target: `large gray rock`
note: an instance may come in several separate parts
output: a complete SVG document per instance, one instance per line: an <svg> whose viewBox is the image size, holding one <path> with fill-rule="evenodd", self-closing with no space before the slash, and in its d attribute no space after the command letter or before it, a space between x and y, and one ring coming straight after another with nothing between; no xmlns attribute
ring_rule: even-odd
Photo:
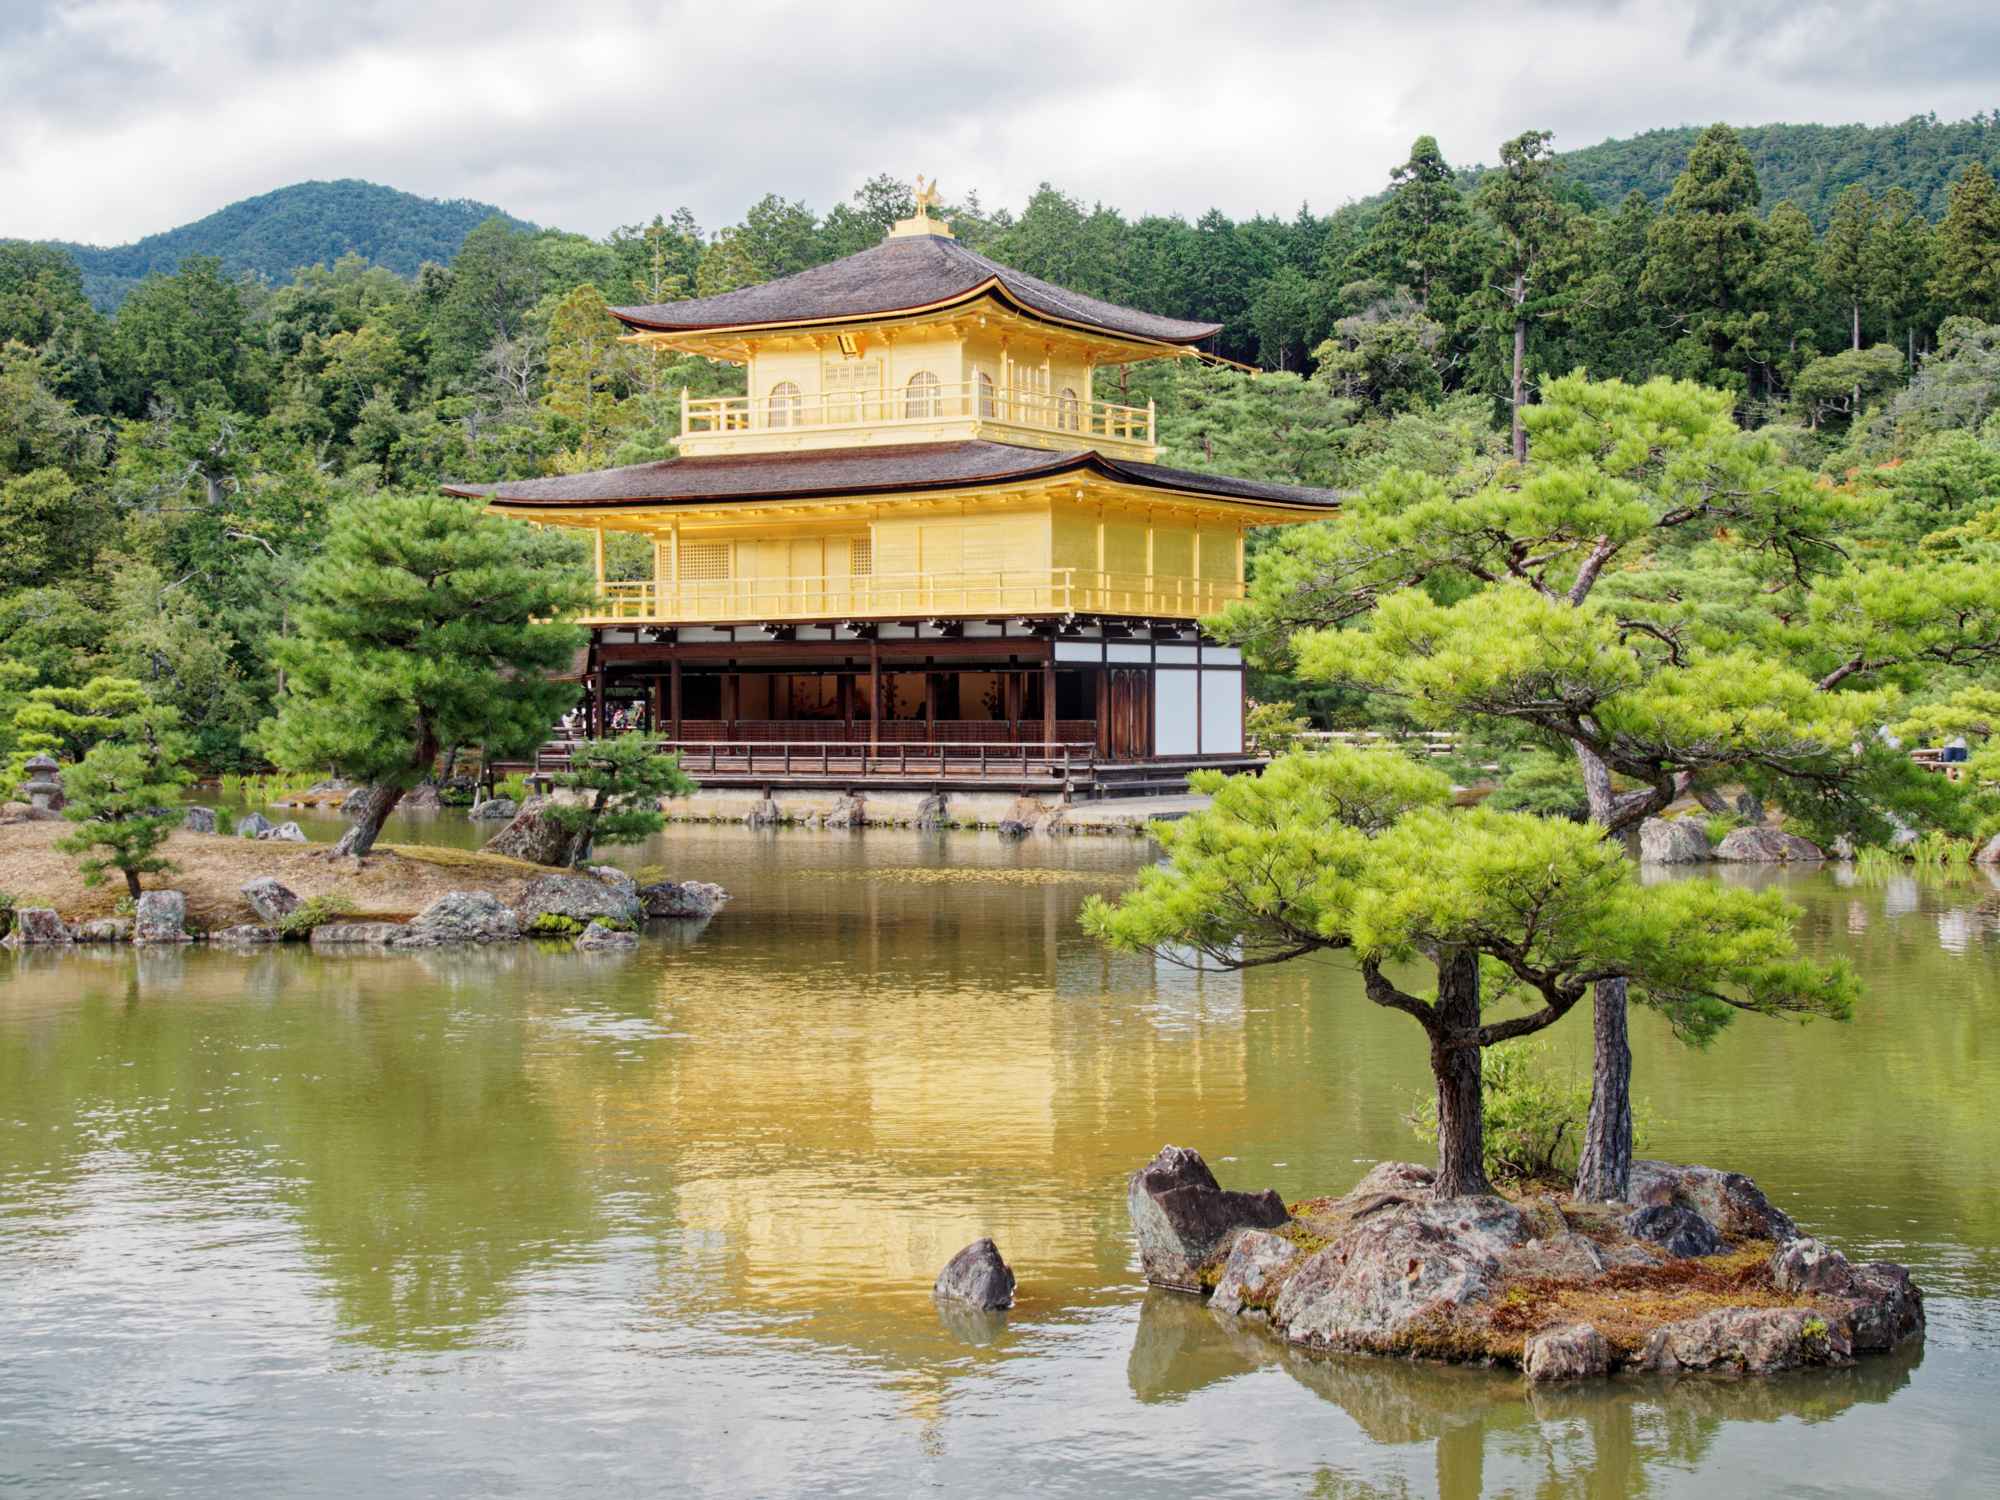
<svg viewBox="0 0 2000 1500"><path fill-rule="evenodd" d="M782 810L775 801L768 796L753 806L745 819L746 825L751 828L775 827L784 821Z"/></svg>
<svg viewBox="0 0 2000 1500"><path fill-rule="evenodd" d="M311 841L295 821L289 821L266 832L258 834L258 838L263 840L296 843L306 843Z"/></svg>
<svg viewBox="0 0 2000 1500"><path fill-rule="evenodd" d="M526 927L538 916L555 915L586 923L600 917L619 924L635 924L643 914L636 888L600 880L588 875L550 873L534 877L526 883L515 907L521 926Z"/></svg>
<svg viewBox="0 0 2000 1500"><path fill-rule="evenodd" d="M286 886L273 877L261 876L244 883L239 890L262 924L276 926L300 906L300 898Z"/></svg>
<svg viewBox="0 0 2000 1500"><path fill-rule="evenodd" d="M1217 1281L1210 1305L1219 1311L1232 1315L1242 1314L1247 1307L1254 1311L1267 1310L1279 1274L1294 1263L1301 1253L1297 1244L1265 1230L1249 1229L1239 1234Z"/></svg>
<svg viewBox="0 0 2000 1500"><path fill-rule="evenodd" d="M1654 1330L1631 1365L1636 1370L1670 1373L1682 1370L1715 1370L1751 1374L1765 1374L1805 1366L1847 1363L1854 1349L1848 1327L1838 1318L1830 1319L1811 1308L1725 1308Z"/></svg>
<svg viewBox="0 0 2000 1500"><path fill-rule="evenodd" d="M612 951L636 948L638 944L637 933L610 926L600 918L591 920L575 941L575 948L579 951Z"/></svg>
<svg viewBox="0 0 2000 1500"><path fill-rule="evenodd" d="M313 928L310 937L310 943L313 948L356 946L389 946L405 931L403 923L377 921L324 923Z"/></svg>
<svg viewBox="0 0 2000 1500"><path fill-rule="evenodd" d="M1782 1292L1831 1299L1845 1307L1852 1346L1858 1352L1883 1352L1923 1330L1925 1322L1921 1293L1903 1266L1886 1261L1854 1265L1840 1252L1810 1237L1801 1237L1779 1247L1769 1262L1774 1286Z"/></svg>
<svg viewBox="0 0 2000 1500"><path fill-rule="evenodd" d="M260 812L253 812L237 820L234 826L234 835L239 838L261 838L274 830L275 826Z"/></svg>
<svg viewBox="0 0 2000 1500"><path fill-rule="evenodd" d="M488 892L450 892L436 899L410 922L398 942L402 947L446 943L483 943L514 940L520 932L516 915Z"/></svg>
<svg viewBox="0 0 2000 1500"><path fill-rule="evenodd" d="M73 942L72 932L55 910L47 908L19 908L14 911L11 927L3 941L6 946L13 948L32 946L67 946Z"/></svg>
<svg viewBox="0 0 2000 1500"><path fill-rule="evenodd" d="M605 865L586 866L583 872L609 884L625 888L636 895L638 888L636 878L628 872L618 867Z"/></svg>
<svg viewBox="0 0 2000 1500"><path fill-rule="evenodd" d="M1996 834L1974 855L1974 862L1983 865L2000 865L2000 834Z"/></svg>
<svg viewBox="0 0 2000 1500"><path fill-rule="evenodd" d="M443 806L440 790L434 783L425 782L411 788L404 792L397 804L397 811L437 811Z"/></svg>
<svg viewBox="0 0 2000 1500"><path fill-rule="evenodd" d="M1641 823L1639 833L1640 860L1650 863L1682 864L1708 862L1713 856L1704 827L1692 818L1673 819L1649 818Z"/></svg>
<svg viewBox="0 0 2000 1500"><path fill-rule="evenodd" d="M146 891L141 894L137 902L133 942L138 945L176 944L192 941L185 928L186 896L180 891Z"/></svg>
<svg viewBox="0 0 2000 1500"><path fill-rule="evenodd" d="M549 815L554 803L547 797L531 797L521 804L513 819L484 846L484 851L551 867L569 867L575 855L576 838Z"/></svg>
<svg viewBox="0 0 2000 1500"><path fill-rule="evenodd" d="M645 917L656 919L704 919L712 916L729 897L719 885L695 881L679 882L667 881L641 887L638 891Z"/></svg>
<svg viewBox="0 0 2000 1500"><path fill-rule="evenodd" d="M1722 1253L1727 1247L1716 1227L1698 1212L1681 1204L1665 1203L1638 1208L1625 1219L1623 1227L1631 1237L1659 1245L1676 1258L1698 1258Z"/></svg>
<svg viewBox="0 0 2000 1500"><path fill-rule="evenodd" d="M1407 1352L1406 1338L1451 1308L1487 1299L1500 1278L1505 1254L1533 1238L1530 1222L1520 1210L1496 1196L1445 1199L1385 1199L1382 1207L1365 1213L1330 1244L1312 1255L1286 1282L1273 1308L1272 1323L1291 1341L1325 1348L1367 1352Z"/></svg>
<svg viewBox="0 0 2000 1500"><path fill-rule="evenodd" d="M828 829L857 829L865 825L865 802L861 793L853 793L840 798L833 809L824 816L823 826Z"/></svg>
<svg viewBox="0 0 2000 1500"><path fill-rule="evenodd" d="M470 810L469 816L473 819L484 821L501 821L513 819L519 811L519 804L513 799L495 796L478 803Z"/></svg>
<svg viewBox="0 0 2000 1500"><path fill-rule="evenodd" d="M1273 1228L1288 1222L1289 1215L1279 1195L1271 1188L1258 1193L1223 1191L1197 1151L1166 1145L1155 1158L1128 1178L1128 1208L1138 1242L1145 1279L1153 1284L1198 1291L1200 1268L1226 1251L1235 1232L1245 1228Z"/></svg>
<svg viewBox="0 0 2000 1500"><path fill-rule="evenodd" d="M187 831L204 834L213 834L217 832L217 817L214 809L200 805L189 805L184 808L183 827Z"/></svg>
<svg viewBox="0 0 2000 1500"><path fill-rule="evenodd" d="M1016 1286L1015 1274L1002 1257L991 1237L972 1242L954 1256L941 1271L934 1284L933 1295L940 1301L954 1302L989 1311L1004 1309L1012 1305Z"/></svg>
<svg viewBox="0 0 2000 1500"><path fill-rule="evenodd" d="M96 944L131 942L134 925L131 919L120 917L94 919L80 923L75 931L75 941L79 943Z"/></svg>
<svg viewBox="0 0 2000 1500"><path fill-rule="evenodd" d="M1825 860L1825 854L1818 846L1803 838L1780 830L1763 827L1743 827L1730 831L1714 849L1714 859L1728 862L1808 862Z"/></svg>
<svg viewBox="0 0 2000 1500"><path fill-rule="evenodd" d="M1637 1208L1658 1204L1679 1204L1697 1211L1731 1243L1761 1239L1785 1243L1797 1237L1797 1229L1787 1215L1775 1207L1748 1176L1695 1165L1679 1165L1653 1160L1639 1160L1631 1164L1627 1200Z"/></svg>
<svg viewBox="0 0 2000 1500"><path fill-rule="evenodd" d="M1603 1336L1589 1323L1578 1323L1543 1331L1527 1339L1523 1356L1523 1371L1532 1382L1548 1382L1590 1378L1606 1374L1610 1366L1610 1348Z"/></svg>
<svg viewBox="0 0 2000 1500"><path fill-rule="evenodd" d="M248 946L279 943L283 937L277 927L257 924L239 924L210 933L210 944L229 946Z"/></svg>
<svg viewBox="0 0 2000 1500"><path fill-rule="evenodd" d="M920 830L929 830L945 827L950 820L947 798L942 792L935 792L923 798L916 810L914 824Z"/></svg>

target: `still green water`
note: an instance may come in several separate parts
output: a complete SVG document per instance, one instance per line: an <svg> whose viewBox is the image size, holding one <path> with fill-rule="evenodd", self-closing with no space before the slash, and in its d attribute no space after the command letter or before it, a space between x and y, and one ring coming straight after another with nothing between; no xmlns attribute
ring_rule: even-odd
<svg viewBox="0 0 2000 1500"><path fill-rule="evenodd" d="M1202 975L1103 954L1074 925L1085 895L1117 888L1149 855L1141 842L682 828L623 859L725 884L736 899L704 930L651 935L635 955L590 957L530 948L392 956L102 951L0 958L0 1490L11 1494L688 1495L1989 1495L2000 1493L2000 1043L2000 892L1984 879L1958 887L1770 873L1805 907L1808 943L1857 961L1867 999L1850 1027L1743 1021L1709 1054L1688 1054L1642 1017L1634 1039L1655 1154L1745 1169L1803 1224L1859 1256L1906 1260L1930 1296L1924 1346L1850 1370L1752 1382L1626 1382L1545 1394L1502 1374L1291 1354L1140 1284L1122 1200L1123 1176L1167 1141L1200 1147L1229 1185L1340 1191L1374 1159L1423 1155L1400 1118L1425 1081L1422 1047L1408 1019L1370 1007L1338 964ZM1020 1304L1005 1318L942 1317L927 1293L938 1266L980 1233L993 1233L1020 1275ZM1552 1034L1567 1065L1584 1067L1587 1025ZM467 824L445 817L426 836L466 839Z"/></svg>

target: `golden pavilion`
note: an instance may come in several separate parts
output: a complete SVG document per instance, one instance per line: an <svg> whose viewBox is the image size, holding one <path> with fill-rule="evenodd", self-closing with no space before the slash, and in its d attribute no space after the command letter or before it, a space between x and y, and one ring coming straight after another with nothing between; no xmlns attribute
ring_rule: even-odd
<svg viewBox="0 0 2000 1500"><path fill-rule="evenodd" d="M1160 317L1062 289L969 251L932 215L934 187L877 247L791 276L712 297L610 310L637 342L746 366L748 395L682 400L677 459L504 484L447 486L504 516L594 532L599 585L584 673L593 730L621 711L676 745L705 782L934 783L1066 784L1094 790L1177 786L1189 764L1245 763L1241 652L1204 637L1196 622L1242 595L1248 530L1325 517L1335 494L1159 465L1154 410L1099 400L1095 380L1102 368L1194 353L1220 326ZM650 539L653 576L629 582L605 578L605 534L618 531Z"/></svg>

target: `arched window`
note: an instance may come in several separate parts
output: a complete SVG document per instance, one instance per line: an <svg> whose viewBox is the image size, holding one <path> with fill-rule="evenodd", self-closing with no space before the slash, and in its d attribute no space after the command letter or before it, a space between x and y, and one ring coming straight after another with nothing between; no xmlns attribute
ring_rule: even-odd
<svg viewBox="0 0 2000 1500"><path fill-rule="evenodd" d="M783 428L802 424L802 395L799 387L791 381L781 381L774 385L769 392L767 426L774 428Z"/></svg>
<svg viewBox="0 0 2000 1500"><path fill-rule="evenodd" d="M1059 392L1057 407L1057 425L1061 430L1075 431L1080 430L1080 404L1078 396L1074 389L1066 387Z"/></svg>
<svg viewBox="0 0 2000 1500"><path fill-rule="evenodd" d="M932 417L941 415L940 383L936 375L928 371L920 371L910 377L906 385L905 416L912 418Z"/></svg>
<svg viewBox="0 0 2000 1500"><path fill-rule="evenodd" d="M996 413L995 390L994 383L990 375L982 371L976 373L977 413L980 418L993 418Z"/></svg>

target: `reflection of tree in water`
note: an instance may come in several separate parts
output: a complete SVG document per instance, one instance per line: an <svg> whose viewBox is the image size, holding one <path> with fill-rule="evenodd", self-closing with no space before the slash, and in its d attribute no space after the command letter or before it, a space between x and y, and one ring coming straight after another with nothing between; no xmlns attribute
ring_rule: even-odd
<svg viewBox="0 0 2000 1500"><path fill-rule="evenodd" d="M1144 1301L1127 1373L1134 1393L1143 1402L1177 1401L1227 1379L1274 1365L1347 1414L1375 1444L1434 1444L1434 1464L1427 1484L1406 1474L1366 1475L1332 1465L1318 1470L1308 1494L1318 1500L1436 1494L1451 1500L1483 1494L1489 1460L1504 1457L1536 1477L1533 1492L1550 1496L1643 1496L1661 1467L1683 1472L1706 1457L1722 1428L1735 1422L1826 1421L1856 1405L1884 1403L1907 1383L1921 1356L1921 1344L1840 1370L1805 1371L1759 1379L1629 1377L1564 1387L1530 1387L1516 1374L1366 1356L1318 1355L1280 1343L1256 1325L1213 1313L1194 1298L1155 1290Z"/></svg>

